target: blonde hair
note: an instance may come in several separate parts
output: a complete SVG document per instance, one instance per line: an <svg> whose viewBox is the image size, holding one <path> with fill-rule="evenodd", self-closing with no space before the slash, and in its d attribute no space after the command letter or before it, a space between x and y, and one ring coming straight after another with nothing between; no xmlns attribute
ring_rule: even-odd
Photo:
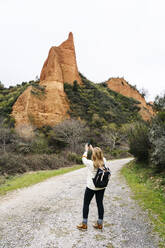
<svg viewBox="0 0 165 248"><path fill-rule="evenodd" d="M103 154L102 150L98 147L94 147L96 148L93 148L92 154L92 158L94 165L95 168L103 167L104 163L103 158Z"/></svg>

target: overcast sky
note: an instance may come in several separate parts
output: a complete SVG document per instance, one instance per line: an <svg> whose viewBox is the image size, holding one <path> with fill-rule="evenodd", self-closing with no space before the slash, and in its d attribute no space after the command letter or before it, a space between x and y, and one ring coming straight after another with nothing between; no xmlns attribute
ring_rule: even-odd
<svg viewBox="0 0 165 248"><path fill-rule="evenodd" d="M44 62L51 46L57 46L67 39L69 31L73 31L75 45L78 68L89 80L96 82L102 82L111 77L124 77L127 81L133 85L137 85L138 89L144 88L148 90L149 94L148 100L153 100L155 96L165 90L165 4L165 0L0 0L0 80L6 87L35 79L37 75L39 76Z"/></svg>

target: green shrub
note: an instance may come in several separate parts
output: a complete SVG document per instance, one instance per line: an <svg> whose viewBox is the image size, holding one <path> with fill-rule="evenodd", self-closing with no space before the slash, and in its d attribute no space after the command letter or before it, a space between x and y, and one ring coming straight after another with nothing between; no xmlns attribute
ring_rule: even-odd
<svg viewBox="0 0 165 248"><path fill-rule="evenodd" d="M19 173L23 173L29 170L28 169L27 165L24 162L24 158L22 156L13 154L5 153L6 154L2 154L0 158L0 172L3 176L4 174L13 175Z"/></svg>
<svg viewBox="0 0 165 248"><path fill-rule="evenodd" d="M154 109L157 111L161 111L165 110L165 92L162 96L158 96L158 94L155 98L154 103Z"/></svg>
<svg viewBox="0 0 165 248"><path fill-rule="evenodd" d="M51 139L57 142L59 142L65 146L68 146L72 153L73 152L79 152L80 146L82 143L82 142L84 135L85 127L84 129L84 124L82 121L74 119L67 119L69 120L65 120L54 127L52 131L50 132L51 134Z"/></svg>
<svg viewBox="0 0 165 248"><path fill-rule="evenodd" d="M165 170L165 126L164 121L160 121L159 116L153 121L152 126L150 130L150 136L149 134L151 145L151 162L156 166L156 170L159 172L160 171Z"/></svg>
<svg viewBox="0 0 165 248"><path fill-rule="evenodd" d="M13 150L15 149L15 145L17 141L17 137L13 130L13 129L3 127L3 125L0 125L0 152L7 152L9 150Z"/></svg>
<svg viewBox="0 0 165 248"><path fill-rule="evenodd" d="M5 177L4 176L0 176L0 185L4 183L5 183Z"/></svg>
<svg viewBox="0 0 165 248"><path fill-rule="evenodd" d="M82 160L81 156L80 156L75 153L68 153L68 157L67 155L68 160L77 164L82 164Z"/></svg>
<svg viewBox="0 0 165 248"><path fill-rule="evenodd" d="M5 124L9 124L9 127L13 127L14 123L12 117L10 115L12 111L12 107L18 98L30 84L28 83L23 83L25 84L15 86L13 87L6 88L0 87L0 116L5 118Z"/></svg>
<svg viewBox="0 0 165 248"><path fill-rule="evenodd" d="M129 152L138 159L136 160L143 161L148 161L149 159L150 142L149 139L149 130L148 125L142 122L138 122L134 124L130 126L128 138L129 140L129 148L130 148Z"/></svg>
<svg viewBox="0 0 165 248"><path fill-rule="evenodd" d="M116 149L113 149L111 152L112 157L117 158L118 158L119 154L120 154L120 150Z"/></svg>
<svg viewBox="0 0 165 248"><path fill-rule="evenodd" d="M19 142L16 144L15 151L15 152L23 154L27 154L31 153L31 146L29 142L24 143L26 142Z"/></svg>
<svg viewBox="0 0 165 248"><path fill-rule="evenodd" d="M31 86L32 85L31 93L36 96L40 98L45 95L45 87L47 86L43 86L41 85L37 82L32 82Z"/></svg>
<svg viewBox="0 0 165 248"><path fill-rule="evenodd" d="M5 153L0 156L0 173L2 176L19 174L29 171L46 170L53 169L57 169L63 167L69 166L70 165L74 163L72 162L71 162L66 158L63 156L58 155L54 154L49 155L45 154L25 155L27 156L23 155L19 154L19 155L12 153Z"/></svg>
<svg viewBox="0 0 165 248"><path fill-rule="evenodd" d="M157 172L164 171L165 171L165 127L165 93L161 96L156 96L154 103L154 108L157 112L157 115L153 118L151 127L149 135L149 137L151 144L151 149L150 153L151 161L155 167Z"/></svg>
<svg viewBox="0 0 165 248"><path fill-rule="evenodd" d="M48 145L48 141L44 138L38 137L34 139L31 144L31 148L30 149L32 153L41 154L50 154L51 152L51 150L49 146Z"/></svg>
<svg viewBox="0 0 165 248"><path fill-rule="evenodd" d="M126 150L114 149L110 152L111 158L119 158L117 159L122 158L130 157L131 156L129 152Z"/></svg>
<svg viewBox="0 0 165 248"><path fill-rule="evenodd" d="M0 90L3 90L4 88L4 86L0 80Z"/></svg>
<svg viewBox="0 0 165 248"><path fill-rule="evenodd" d="M162 136L161 138L154 141L153 144L154 144L151 155L151 160L154 165L156 165L157 169L157 171L160 171L165 170L165 136Z"/></svg>

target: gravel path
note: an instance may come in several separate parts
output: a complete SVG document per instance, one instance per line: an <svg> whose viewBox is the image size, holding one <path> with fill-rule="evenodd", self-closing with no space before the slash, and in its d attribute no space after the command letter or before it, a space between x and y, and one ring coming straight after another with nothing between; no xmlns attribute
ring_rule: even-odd
<svg viewBox="0 0 165 248"><path fill-rule="evenodd" d="M157 248L159 239L152 231L152 227L147 216L147 213L143 211L131 197L131 192L124 179L119 173L122 166L131 159L123 159L110 162L112 176L109 185L105 192L104 204L105 208L104 230L102 231L93 229L92 224L97 218L97 210L94 198L92 201L90 207L88 231L80 231L75 228L81 221L81 216L84 190L86 185L86 168L85 168L46 180L46 181L27 188L22 189L0 198L0 248L90 248L142 248Z"/></svg>

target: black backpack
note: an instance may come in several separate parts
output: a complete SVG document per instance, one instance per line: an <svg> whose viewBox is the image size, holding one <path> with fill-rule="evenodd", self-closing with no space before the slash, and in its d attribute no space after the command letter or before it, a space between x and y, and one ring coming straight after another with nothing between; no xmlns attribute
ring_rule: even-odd
<svg viewBox="0 0 165 248"><path fill-rule="evenodd" d="M93 182L96 188L101 188L106 187L109 181L111 174L110 169L104 165L104 168L102 169L98 168L97 172L94 178L93 177Z"/></svg>

